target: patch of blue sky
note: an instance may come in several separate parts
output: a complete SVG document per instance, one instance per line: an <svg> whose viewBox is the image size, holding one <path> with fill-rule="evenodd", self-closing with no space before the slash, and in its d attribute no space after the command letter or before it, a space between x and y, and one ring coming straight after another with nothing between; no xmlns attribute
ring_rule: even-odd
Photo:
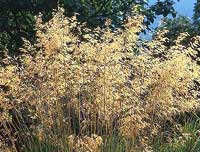
<svg viewBox="0 0 200 152"><path fill-rule="evenodd" d="M174 7L177 12L177 15L185 16L191 19L192 19L193 14L194 4L197 1L195 0L180 0L179 2L176 0L175 1ZM148 30L147 34L141 34L141 38L143 38L147 40L150 40L152 36L154 29L160 25L161 24L162 16L157 16L154 22L150 27L152 31L153 32L149 31ZM151 5L155 4L158 0L148 0L149 4ZM168 17L171 18L170 14Z"/></svg>

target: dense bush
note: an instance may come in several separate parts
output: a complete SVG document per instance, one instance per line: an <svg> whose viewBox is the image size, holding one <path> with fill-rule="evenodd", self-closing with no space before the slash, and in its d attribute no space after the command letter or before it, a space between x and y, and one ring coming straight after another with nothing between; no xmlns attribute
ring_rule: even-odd
<svg viewBox="0 0 200 152"><path fill-rule="evenodd" d="M22 49L23 55L13 58L7 57L4 61L6 65L0 67L0 80L1 88L0 97L1 102L0 106L1 110L0 120L1 124L0 141L1 139L0 151L69 151L86 152L109 151L114 143L119 146L115 151L149 151L157 136L162 137L166 141L172 138L173 131L181 133L181 127L176 120L177 116L185 112L189 112L198 109L199 105L198 100L198 89L195 88L195 82L198 82L199 76L199 68L191 57L195 57L196 49L192 46L185 47L182 43L186 35L183 34L177 39L175 45L170 47L166 47L167 38L163 37L165 31L160 32L153 41L141 46L138 40L138 32L143 29L142 23L143 21L143 16L137 16L129 17L123 29L110 30L110 20L106 21L105 29L98 28L91 30L85 27L85 25L78 22L75 16L71 18L64 17L62 8L58 12L53 14L53 18L47 23L42 23L42 16L38 16L36 23L36 28L37 42L34 44L24 39L24 45ZM194 45L199 45L199 37L193 38Z"/></svg>

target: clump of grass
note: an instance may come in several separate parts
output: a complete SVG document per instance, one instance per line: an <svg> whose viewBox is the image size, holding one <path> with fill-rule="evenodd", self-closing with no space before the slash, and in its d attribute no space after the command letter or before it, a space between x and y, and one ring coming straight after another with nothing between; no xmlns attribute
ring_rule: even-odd
<svg viewBox="0 0 200 152"><path fill-rule="evenodd" d="M197 118L193 119L192 120L187 118L187 119L184 120L183 125L181 125L181 132L178 133L180 134L175 134L168 142L158 139L156 144L154 144L154 151L165 152L177 152L175 151L182 152L196 152L200 150L200 136L199 132L200 128L200 120L198 116Z"/></svg>
<svg viewBox="0 0 200 152"><path fill-rule="evenodd" d="M176 45L170 48L165 48L163 43L162 33L158 34L159 39L148 43L145 49L138 46L138 33L142 28L143 16L130 16L122 29L110 30L110 20L107 21L104 29L98 28L92 30L87 28L76 20L76 16L69 18L64 17L62 9L59 9L48 23L42 23L42 16L38 16L36 27L37 33L37 42L32 44L28 41L24 40L23 54L16 59L11 59L9 65L5 67L1 66L0 81L5 88L1 89L0 96L1 103L0 108L2 109L0 119L2 129L1 138L0 138L3 148L8 147L15 151L55 151L64 152L69 151L82 152L91 151L95 152L102 151L146 151L151 150L151 145L156 136L163 133L163 127L169 122L173 124L169 128L173 128L175 119L173 116L183 112L190 111L199 107L196 90L193 83L199 77L199 68L191 59L188 54L187 48L182 47L178 40ZM161 52L165 49L167 49L163 57L154 56L156 52ZM133 53L135 49L141 53ZM13 115L13 110L18 112ZM151 52L153 47L155 52Z"/></svg>

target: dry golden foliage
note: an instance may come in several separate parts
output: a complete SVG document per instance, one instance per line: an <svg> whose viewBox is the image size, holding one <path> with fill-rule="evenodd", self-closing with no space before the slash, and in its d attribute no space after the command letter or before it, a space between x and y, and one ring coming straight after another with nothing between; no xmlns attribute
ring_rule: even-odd
<svg viewBox="0 0 200 152"><path fill-rule="evenodd" d="M76 21L76 17L68 18L64 17L62 8L59 10L48 23L42 23L41 15L38 17L36 26L37 32L37 44L32 44L25 40L23 50L26 54L19 57L21 65L10 65L6 67L0 67L0 81L1 85L5 85L9 87L9 91L1 90L0 95L1 101L0 108L2 109L0 122L3 124L8 120L12 122L12 118L9 117L9 110L14 109L22 112L25 106L28 114L22 116L35 121L29 127L33 135L37 136L42 141L47 140L54 145L62 147L60 151L66 148L62 145L63 139L67 138L70 149L96 152L101 144L103 135L112 135L114 129L123 139L137 141L139 145L150 143L154 136L160 132L165 121L173 119L173 115L192 110L200 106L194 92L189 91L193 84L193 80L199 79L199 68L191 59L188 55L188 49L177 42L178 45L168 48L163 44L166 40L161 33L157 38L146 45L145 49L138 47L138 33L142 28L143 17L139 16L133 16L128 19L124 30L120 29L113 31L109 28L109 22L106 29L97 28L92 31ZM133 48L140 50L140 55L134 54ZM69 136L75 134L77 136Z"/></svg>
<svg viewBox="0 0 200 152"><path fill-rule="evenodd" d="M100 152L100 147L102 144L102 138L100 136L93 134L92 133L91 137L85 136L81 138L77 137L75 137L72 135L71 134L68 138L68 142L69 150L71 152L71 151L76 152Z"/></svg>

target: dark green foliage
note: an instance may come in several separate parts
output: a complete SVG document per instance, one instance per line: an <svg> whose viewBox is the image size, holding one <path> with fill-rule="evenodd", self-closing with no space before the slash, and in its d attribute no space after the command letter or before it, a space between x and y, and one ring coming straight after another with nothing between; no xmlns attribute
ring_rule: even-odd
<svg viewBox="0 0 200 152"><path fill-rule="evenodd" d="M194 30L194 27L191 20L187 17L183 16L177 16L179 17L172 19L174 18L168 19L170 18L165 18L162 20L162 24L161 26L157 28L157 32L164 30L162 29L166 29L169 31L166 33L166 37L170 40L169 41L168 45L172 45L176 42L175 41L180 34L181 33L187 32L188 33L192 35L195 35L197 31Z"/></svg>
<svg viewBox="0 0 200 152"><path fill-rule="evenodd" d="M0 3L0 60L3 56L4 58L4 53L5 49L9 49L8 53L13 56L20 54L19 49L22 45L23 43L22 38L26 38L30 40L34 41L35 37L34 28L35 21L34 16L41 12L45 13L45 17L48 18L50 13L52 9L57 7L57 4L55 0L39 0L41 1L33 0L1 0Z"/></svg>
<svg viewBox="0 0 200 152"><path fill-rule="evenodd" d="M132 7L137 5L138 13L140 13L144 15L146 19L144 23L148 28L151 23L153 23L156 16L157 15L162 15L165 17L169 14L173 14L171 15L175 17L176 13L174 7L173 8L174 1L172 0L168 0L160 1L156 2L153 6L148 5L148 0L91 0L62 0L62 2L67 11L68 15L72 12L76 12L79 14L79 18L81 21L89 23L90 26L94 26L101 25L108 18L112 19L114 25L118 25L122 24L126 20L127 14L128 16Z"/></svg>
<svg viewBox="0 0 200 152"><path fill-rule="evenodd" d="M166 0L162 2L158 1L155 5L150 7L148 4L148 1L142 0L79 0L19 0L1 0L0 3L0 59L2 60L5 54L5 50L8 49L8 53L12 56L16 56L21 53L19 48L22 47L23 42L21 38L25 38L34 41L35 39L34 25L35 23L34 16L40 12L45 14L44 19L47 20L51 18L51 14L52 10L57 8L58 3L66 9L66 16L72 16L75 12L79 14L78 17L79 21L86 22L88 26L93 27L100 26L104 25L106 18L111 18L114 26L119 26L125 22L127 15L130 15L130 11L133 6L137 5L138 13L142 13L146 18L144 23L145 23L147 27L152 23L153 23L156 15L163 15L165 16L169 14L175 15L175 13L172 0Z"/></svg>
<svg viewBox="0 0 200 152"><path fill-rule="evenodd" d="M149 25L154 22L155 19L157 15L164 15L162 16L166 17L170 14L174 17L176 17L176 12L173 6L174 5L174 1L172 0L167 0L163 1L159 1L154 5L152 6L148 9L144 10L144 14L146 17L146 19L145 24L148 25Z"/></svg>
<svg viewBox="0 0 200 152"><path fill-rule="evenodd" d="M168 19L170 18L164 18L161 26L157 28L158 33L160 29L161 30L166 29L169 31L166 35L167 38L169 38L170 42L169 44L173 44L174 41L180 34L181 33L187 32L191 37L196 36L200 34L200 0L197 0L194 6L194 9L193 20L185 16L177 16L179 17Z"/></svg>
<svg viewBox="0 0 200 152"><path fill-rule="evenodd" d="M189 120L185 121L185 122L182 129L183 133L183 135L176 138L172 139L171 143L166 143L160 140L158 140L158 143L154 145L154 151L157 152L196 152L200 151L200 140L199 142L200 137L199 133L200 125L199 118L195 120L197 121L192 120L194 121Z"/></svg>
<svg viewBox="0 0 200 152"><path fill-rule="evenodd" d="M194 7L194 17L193 15L194 22L200 22L200 0L197 0Z"/></svg>

